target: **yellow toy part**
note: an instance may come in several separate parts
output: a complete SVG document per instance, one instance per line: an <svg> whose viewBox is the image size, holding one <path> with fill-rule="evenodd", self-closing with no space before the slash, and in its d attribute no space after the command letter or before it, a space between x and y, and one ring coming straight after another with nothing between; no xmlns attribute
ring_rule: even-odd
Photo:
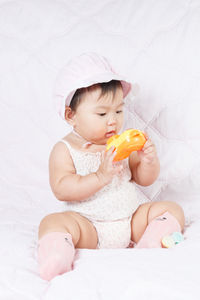
<svg viewBox="0 0 200 300"><path fill-rule="evenodd" d="M171 248L175 246L175 244L173 238L170 236L166 236L162 239L161 243L163 248Z"/></svg>
<svg viewBox="0 0 200 300"><path fill-rule="evenodd" d="M122 160L126 158L134 151L138 151L142 149L146 141L146 139L144 135L141 131L134 129L130 129L125 131L120 135L115 135L108 139L107 144L107 150L108 150L113 146L115 147L116 151L117 152L115 158L114 156L114 161L117 161Z"/></svg>
<svg viewBox="0 0 200 300"><path fill-rule="evenodd" d="M183 234L179 232L174 232L173 234L166 236L162 238L161 244L163 248L171 248L178 244L184 240Z"/></svg>

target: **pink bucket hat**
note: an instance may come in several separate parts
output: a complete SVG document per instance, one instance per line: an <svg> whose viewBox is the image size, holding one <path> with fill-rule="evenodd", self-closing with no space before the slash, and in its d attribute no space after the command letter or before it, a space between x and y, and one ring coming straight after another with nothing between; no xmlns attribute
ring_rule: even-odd
<svg viewBox="0 0 200 300"><path fill-rule="evenodd" d="M127 81L121 76L115 72L106 58L95 53L83 53L83 54L70 60L64 67L60 72L57 78L54 91L54 97L56 109L60 116L65 120L65 105L69 106L71 100L73 96L77 89L90 86L97 83L108 82L112 80L120 80L122 85L124 99L130 91L132 86L130 82Z"/></svg>

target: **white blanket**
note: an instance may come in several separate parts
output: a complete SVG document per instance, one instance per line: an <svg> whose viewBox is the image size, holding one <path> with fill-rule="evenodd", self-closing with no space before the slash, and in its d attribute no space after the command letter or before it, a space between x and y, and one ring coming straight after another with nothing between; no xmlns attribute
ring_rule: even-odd
<svg viewBox="0 0 200 300"><path fill-rule="evenodd" d="M0 0L0 114L1 126L0 145L1 149L0 164L0 300L34 300L38 299L53 300L101 300L163 299L170 300L199 299L200 289L200 122L200 1L196 0L125 0L78 1L56 0ZM42 217L51 212L63 210L63 204L55 199L50 189L48 178L48 158L53 145L71 129L55 113L52 100L52 89L59 68L73 56L88 51L97 52L107 57L118 71L140 85L140 92L135 96L129 96L125 128L132 127L146 131L156 145L161 164L161 172L157 181L150 187L137 187L139 197L144 200L155 201L170 200L178 202L184 209L186 217L185 241L173 249L154 249L82 250L78 251L73 271L56 278L49 283L40 279L36 260L37 240L37 228Z"/></svg>

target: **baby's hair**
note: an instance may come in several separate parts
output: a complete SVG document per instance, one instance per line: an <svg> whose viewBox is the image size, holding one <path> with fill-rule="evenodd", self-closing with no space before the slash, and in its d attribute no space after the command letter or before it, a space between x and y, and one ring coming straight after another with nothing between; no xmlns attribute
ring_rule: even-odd
<svg viewBox="0 0 200 300"><path fill-rule="evenodd" d="M88 87L77 89L70 103L69 107L70 107L72 111L76 111L77 108L80 103L83 96L85 94L89 91L94 90L99 87L101 88L101 93L100 97L104 96L105 95L110 92L112 92L114 98L117 89L122 88L121 82L118 80L112 80L108 82L99 83L92 85Z"/></svg>

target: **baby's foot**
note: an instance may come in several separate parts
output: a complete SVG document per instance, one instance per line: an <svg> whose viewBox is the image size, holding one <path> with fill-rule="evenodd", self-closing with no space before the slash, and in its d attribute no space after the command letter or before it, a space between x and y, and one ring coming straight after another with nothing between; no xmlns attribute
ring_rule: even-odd
<svg viewBox="0 0 200 300"><path fill-rule="evenodd" d="M181 228L179 223L175 217L168 212L166 212L162 215L157 217L150 222L141 238L137 244L135 248L159 248L163 247L161 242L163 237L170 235L174 232L180 232Z"/></svg>
<svg viewBox="0 0 200 300"><path fill-rule="evenodd" d="M39 272L41 277L45 280L52 280L55 276L60 275L71 270L75 253L75 249L72 241L72 237L70 233L56 232L52 232L47 234L39 240L38 252Z"/></svg>

